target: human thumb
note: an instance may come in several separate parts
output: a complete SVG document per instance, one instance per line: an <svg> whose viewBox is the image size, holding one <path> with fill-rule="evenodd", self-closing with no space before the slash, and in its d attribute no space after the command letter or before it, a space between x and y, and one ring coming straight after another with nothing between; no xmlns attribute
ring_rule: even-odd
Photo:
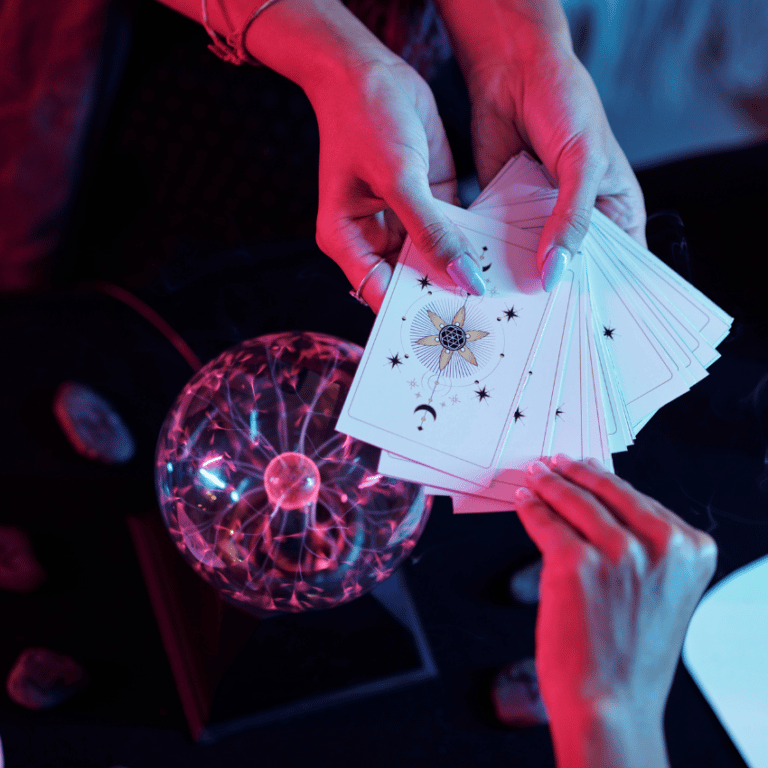
<svg viewBox="0 0 768 768"><path fill-rule="evenodd" d="M548 292L552 291L559 282L568 264L579 250L589 228L599 182L598 174L580 164L563 161L560 165L558 198L551 215L545 224L540 241L537 257L537 263L541 271L541 280L543 289Z"/></svg>

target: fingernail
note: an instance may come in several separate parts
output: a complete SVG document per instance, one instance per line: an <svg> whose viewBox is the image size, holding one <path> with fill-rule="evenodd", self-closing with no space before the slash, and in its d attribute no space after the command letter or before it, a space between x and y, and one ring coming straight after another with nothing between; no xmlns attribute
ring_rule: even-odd
<svg viewBox="0 0 768 768"><path fill-rule="evenodd" d="M573 462L570 458L564 454L557 454L552 460L552 464L558 468L563 469L567 469Z"/></svg>
<svg viewBox="0 0 768 768"><path fill-rule="evenodd" d="M593 457L586 458L586 463L592 467L598 470L602 470L604 468L602 464L597 459Z"/></svg>
<svg viewBox="0 0 768 768"><path fill-rule="evenodd" d="M520 501L527 501L533 498L534 494L526 487L519 487L515 493L516 498Z"/></svg>
<svg viewBox="0 0 768 768"><path fill-rule="evenodd" d="M485 284L482 277L481 268L468 253L464 253L450 260L446 268L447 272L457 285L472 295L480 296L485 294Z"/></svg>
<svg viewBox="0 0 768 768"><path fill-rule="evenodd" d="M542 462L537 460L530 464L527 471L530 475L534 476L543 475L552 471Z"/></svg>
<svg viewBox="0 0 768 768"><path fill-rule="evenodd" d="M557 246L550 249L545 260L542 270L541 279L543 290L550 293L560 280L565 269L571 257L570 251L563 247Z"/></svg>

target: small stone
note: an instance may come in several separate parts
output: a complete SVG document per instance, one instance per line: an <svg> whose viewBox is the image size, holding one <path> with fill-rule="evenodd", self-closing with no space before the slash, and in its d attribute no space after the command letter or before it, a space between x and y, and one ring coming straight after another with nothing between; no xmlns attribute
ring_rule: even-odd
<svg viewBox="0 0 768 768"><path fill-rule="evenodd" d="M53 412L60 426L71 445L78 453L90 459L107 464L122 464L131 460L135 453L135 443L132 435L122 419L109 402L88 386L69 381L60 385L53 399Z"/></svg>
<svg viewBox="0 0 768 768"><path fill-rule="evenodd" d="M548 723L548 716L540 693L534 658L527 658L506 666L497 674L492 686L492 697L495 711L499 720L506 725L517 727L528 727Z"/></svg>
<svg viewBox="0 0 768 768"><path fill-rule="evenodd" d="M44 569L35 556L33 552L29 538L23 531L10 527L0 526L0 589L18 592L28 592L33 590L43 582L46 576Z"/></svg>
<svg viewBox="0 0 768 768"><path fill-rule="evenodd" d="M9 697L18 705L34 710L48 709L57 705L69 698L84 686L87 681L86 674L80 665L69 657L44 648L27 648L22 652L8 675L6 686Z"/></svg>
<svg viewBox="0 0 768 768"><path fill-rule="evenodd" d="M517 571L511 576L510 580L509 589L512 596L517 602L528 605L536 605L539 601L540 578L543 562L541 558L538 559Z"/></svg>

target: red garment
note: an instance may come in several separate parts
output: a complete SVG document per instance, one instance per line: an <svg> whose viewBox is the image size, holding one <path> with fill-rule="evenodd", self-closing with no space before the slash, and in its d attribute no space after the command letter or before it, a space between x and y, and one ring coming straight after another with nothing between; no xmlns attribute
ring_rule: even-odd
<svg viewBox="0 0 768 768"><path fill-rule="evenodd" d="M43 282L45 259L57 246L65 221L65 210L74 188L92 107L106 18L107 0L49 0L44 3L30 3L23 0L0 0L0 147L0 291L27 290Z"/></svg>

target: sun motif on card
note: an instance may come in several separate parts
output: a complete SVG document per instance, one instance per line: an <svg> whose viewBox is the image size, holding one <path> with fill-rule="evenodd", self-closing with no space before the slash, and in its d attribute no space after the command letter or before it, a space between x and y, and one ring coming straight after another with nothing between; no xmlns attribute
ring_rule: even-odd
<svg viewBox="0 0 768 768"><path fill-rule="evenodd" d="M468 307L465 301L459 304L445 299L431 301L416 312L410 330L410 341L417 358L431 373L441 378L462 378L471 374L475 375L491 361L491 351L496 345L491 333L492 327L483 314L475 308Z"/></svg>

